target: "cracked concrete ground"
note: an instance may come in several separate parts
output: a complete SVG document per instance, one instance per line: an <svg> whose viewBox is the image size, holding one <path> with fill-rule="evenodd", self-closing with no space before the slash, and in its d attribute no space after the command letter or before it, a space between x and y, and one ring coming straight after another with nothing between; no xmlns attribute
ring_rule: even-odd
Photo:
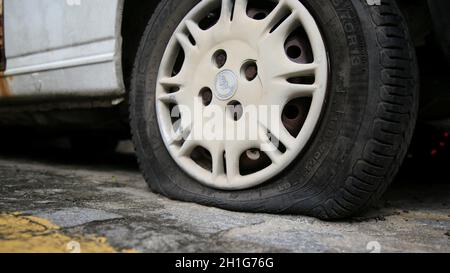
<svg viewBox="0 0 450 273"><path fill-rule="evenodd" d="M139 172L132 154L119 153L105 159L101 157L93 159L89 156L74 159L66 150L31 147L18 152L14 149L0 153L0 214L18 213L46 219L58 227L62 233L68 236L78 236L87 234L104 238L116 251L131 250L141 252L367 252L371 249L380 247L382 252L450 252L450 184L444 179L437 184L427 180L422 183L397 182L382 201L364 216L340 222L325 222L306 217L239 213L173 201L150 192ZM0 247L6 240L0 233Z"/></svg>

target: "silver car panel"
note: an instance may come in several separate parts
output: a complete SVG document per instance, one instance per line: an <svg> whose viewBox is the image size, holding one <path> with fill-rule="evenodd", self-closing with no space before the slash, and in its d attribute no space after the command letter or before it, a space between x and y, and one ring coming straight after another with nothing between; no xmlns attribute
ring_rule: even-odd
<svg viewBox="0 0 450 273"><path fill-rule="evenodd" d="M56 99L60 97L118 97L124 94L124 88L121 65L121 20L123 5L123 0L4 0L4 6L5 48L6 52L7 68L3 73L0 88L5 89L0 92L0 100L29 98Z"/></svg>

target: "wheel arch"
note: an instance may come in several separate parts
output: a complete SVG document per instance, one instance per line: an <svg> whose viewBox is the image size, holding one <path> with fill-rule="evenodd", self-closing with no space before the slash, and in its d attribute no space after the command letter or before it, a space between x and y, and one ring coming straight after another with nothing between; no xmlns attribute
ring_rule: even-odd
<svg viewBox="0 0 450 273"><path fill-rule="evenodd" d="M161 0L145 1L141 1L123 0L122 27L121 25L122 45L122 69L124 81L127 90L129 90L130 84L130 80L134 64L135 57L139 47L142 35L144 32L147 25L157 6Z"/></svg>

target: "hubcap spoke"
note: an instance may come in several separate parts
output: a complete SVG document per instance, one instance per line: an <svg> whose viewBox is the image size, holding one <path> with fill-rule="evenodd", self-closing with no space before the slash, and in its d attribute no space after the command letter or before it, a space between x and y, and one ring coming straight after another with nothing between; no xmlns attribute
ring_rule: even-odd
<svg viewBox="0 0 450 273"><path fill-rule="evenodd" d="M204 35L204 31L199 27L197 23L196 23L192 20L186 20L185 24L189 32L192 36L194 40L195 40L197 44L202 44L203 42L202 38Z"/></svg>
<svg viewBox="0 0 450 273"><path fill-rule="evenodd" d="M233 21L234 21L238 24L244 22L247 18L248 20L247 11L248 0L235 0L235 2L233 14Z"/></svg>
<svg viewBox="0 0 450 273"><path fill-rule="evenodd" d="M160 79L159 78L159 83L165 87L168 88L175 87L179 87L184 85L186 81L185 80L183 76L184 75L179 74L173 77L164 77Z"/></svg>
<svg viewBox="0 0 450 273"><path fill-rule="evenodd" d="M186 56L188 59L193 53L193 52L196 48L197 47L193 45L189 39L190 38L183 33L177 33L175 36L177 40L183 49Z"/></svg>
<svg viewBox="0 0 450 273"><path fill-rule="evenodd" d="M280 0L277 5L274 9L265 19L261 21L263 32L265 34L269 33L283 17L284 15L285 17L285 12L288 10L285 5L285 1L284 0Z"/></svg>
<svg viewBox="0 0 450 273"><path fill-rule="evenodd" d="M313 97L314 93L317 89L316 85L297 84L293 84L286 81L277 81L273 86L280 92L270 94L268 97L269 104L273 105L277 105L284 106L290 101L294 99L301 98L308 98Z"/></svg>
<svg viewBox="0 0 450 273"><path fill-rule="evenodd" d="M289 150L293 147L296 139L289 133L283 125L280 117L280 120L276 122L278 123L273 124L266 119L261 119L259 120L260 128L262 128L271 133L272 136L274 137Z"/></svg>
<svg viewBox="0 0 450 273"><path fill-rule="evenodd" d="M185 133L187 130L188 129L183 129L179 128L181 129L175 130L177 131L173 130L171 136L168 141L169 146L174 145L178 142L182 141L184 139Z"/></svg>
<svg viewBox="0 0 450 273"><path fill-rule="evenodd" d="M188 157L198 145L198 142L188 138L181 146L181 147L178 154L181 157Z"/></svg>
<svg viewBox="0 0 450 273"><path fill-rule="evenodd" d="M270 34L269 39L277 41L280 41L286 39L290 32L291 33L298 25L298 16L296 12L293 12Z"/></svg>
<svg viewBox="0 0 450 273"><path fill-rule="evenodd" d="M235 144L230 144L226 145L225 155L226 161L226 166L228 181L231 182L236 179L236 178L239 174L239 166L240 156L243 151L243 149L239 149L239 146L234 143Z"/></svg>
<svg viewBox="0 0 450 273"><path fill-rule="evenodd" d="M278 72L277 77L286 79L294 77L308 76L316 74L316 70L319 66L315 63L307 64L301 64L290 61L285 57L281 61L275 65Z"/></svg>
<svg viewBox="0 0 450 273"><path fill-rule="evenodd" d="M222 146L223 145L217 145L213 148L209 150L211 150L212 162L212 172L214 177L216 178L220 176L224 175L225 167L224 156L224 152L225 152Z"/></svg>
<svg viewBox="0 0 450 273"><path fill-rule="evenodd" d="M232 14L233 14L233 4L232 0L222 0L221 12L220 19L223 23L230 23Z"/></svg>
<svg viewBox="0 0 450 273"><path fill-rule="evenodd" d="M165 93L161 95L159 95L158 99L163 102L166 103L176 103L178 102L178 98L180 94L180 91L173 93Z"/></svg>
<svg viewBox="0 0 450 273"><path fill-rule="evenodd" d="M261 150L266 153L271 160L273 164L278 164L278 160L279 161L282 154L279 150L277 146L275 146L274 141L270 139L268 135L267 134L267 130L268 129L261 125L259 127L259 134L261 137L261 142L260 147L261 145Z"/></svg>

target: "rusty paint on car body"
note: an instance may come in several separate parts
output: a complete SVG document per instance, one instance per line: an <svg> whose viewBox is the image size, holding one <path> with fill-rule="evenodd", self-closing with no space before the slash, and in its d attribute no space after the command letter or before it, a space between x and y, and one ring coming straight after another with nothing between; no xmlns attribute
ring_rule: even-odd
<svg viewBox="0 0 450 273"><path fill-rule="evenodd" d="M0 72L0 97L8 97L12 95L11 89L10 88L10 84L9 84L12 79L12 77L5 77L3 73L4 72Z"/></svg>

